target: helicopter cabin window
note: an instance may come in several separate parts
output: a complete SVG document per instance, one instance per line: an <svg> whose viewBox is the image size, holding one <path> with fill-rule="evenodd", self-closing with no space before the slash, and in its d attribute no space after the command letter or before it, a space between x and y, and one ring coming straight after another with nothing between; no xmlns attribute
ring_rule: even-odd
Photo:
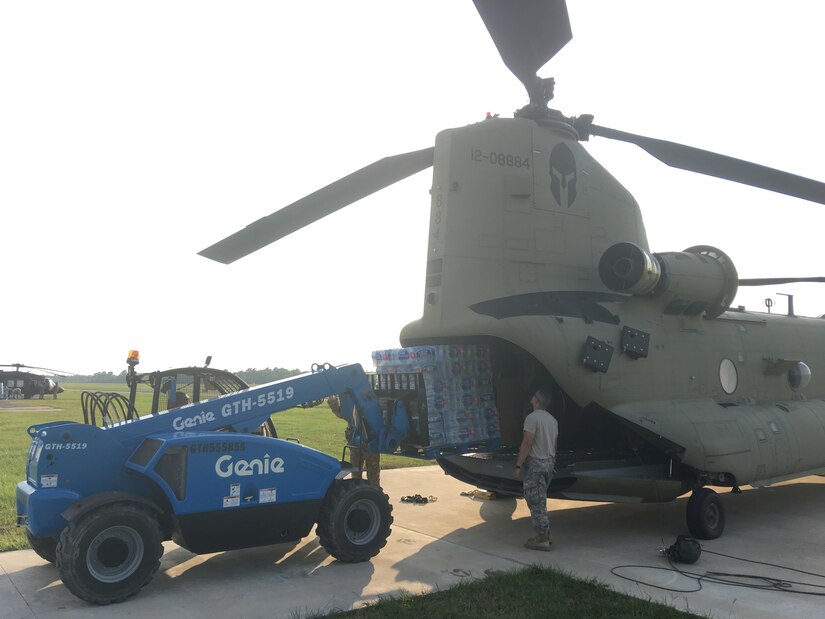
<svg viewBox="0 0 825 619"><path fill-rule="evenodd" d="M737 388L738 382L738 374L735 364L729 359L725 358L720 362L719 373L719 377L722 388L728 394L733 394Z"/></svg>
<svg viewBox="0 0 825 619"><path fill-rule="evenodd" d="M794 391L798 391L804 389L811 382L811 371L808 365L803 362L798 362L788 370L788 381L790 388Z"/></svg>

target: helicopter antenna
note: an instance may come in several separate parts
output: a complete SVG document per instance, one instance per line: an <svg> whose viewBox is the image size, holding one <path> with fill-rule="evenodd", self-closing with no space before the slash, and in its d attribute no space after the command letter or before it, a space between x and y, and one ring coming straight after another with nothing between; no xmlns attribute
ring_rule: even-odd
<svg viewBox="0 0 825 619"><path fill-rule="evenodd" d="M777 294L788 297L788 311L787 316L791 317L795 316L794 307L794 295L787 293L777 293Z"/></svg>

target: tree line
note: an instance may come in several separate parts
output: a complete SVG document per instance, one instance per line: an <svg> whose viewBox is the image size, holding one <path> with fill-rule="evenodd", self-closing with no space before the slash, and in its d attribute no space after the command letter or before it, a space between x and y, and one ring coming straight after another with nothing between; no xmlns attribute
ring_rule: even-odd
<svg viewBox="0 0 825 619"><path fill-rule="evenodd" d="M248 384L262 384L279 380L300 374L305 372L303 370L295 369L277 368L266 368L262 369L250 368L241 371L233 372ZM52 378L58 382L77 383L116 383L125 384L126 380L126 369L117 374L110 371L102 371L87 375L76 375Z"/></svg>

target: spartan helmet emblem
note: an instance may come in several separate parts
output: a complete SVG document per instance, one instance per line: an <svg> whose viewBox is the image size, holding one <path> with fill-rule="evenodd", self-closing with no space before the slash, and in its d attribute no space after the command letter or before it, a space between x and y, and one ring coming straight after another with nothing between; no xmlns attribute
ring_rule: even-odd
<svg viewBox="0 0 825 619"><path fill-rule="evenodd" d="M576 198L576 189L577 177L575 159L569 147L564 143L559 143L553 148L549 160L552 193L559 206L571 207Z"/></svg>

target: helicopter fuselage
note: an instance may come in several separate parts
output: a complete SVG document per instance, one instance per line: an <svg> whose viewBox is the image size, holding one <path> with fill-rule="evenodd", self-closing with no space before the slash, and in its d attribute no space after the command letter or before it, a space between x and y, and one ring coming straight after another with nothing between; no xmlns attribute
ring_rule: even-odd
<svg viewBox="0 0 825 619"><path fill-rule="evenodd" d="M553 384L560 427L560 447L571 467L614 470L654 463L660 476L678 482L665 492L646 493L640 500L668 500L700 485L758 485L825 470L825 386L816 371L825 365L825 322L819 319L754 313L729 308L737 287L736 270L724 252L706 246L651 256L637 201L580 145L575 129L561 119L538 122L526 119L489 119L473 125L441 132L436 139L423 317L402 330L403 346L452 342L491 343L503 438L517 445L521 435L521 417L531 389L538 383ZM569 490L574 499L639 495L639 488L625 488L607 472L591 491Z"/></svg>

